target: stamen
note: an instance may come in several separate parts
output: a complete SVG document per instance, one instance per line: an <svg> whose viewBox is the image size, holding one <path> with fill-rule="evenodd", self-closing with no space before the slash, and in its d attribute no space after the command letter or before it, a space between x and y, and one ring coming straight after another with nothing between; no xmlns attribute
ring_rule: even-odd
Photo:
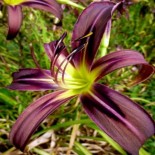
<svg viewBox="0 0 155 155"><path fill-rule="evenodd" d="M62 80L65 85L64 77L67 66L70 62L72 59L72 57L70 57L67 62L63 70L62 75Z"/></svg>
<svg viewBox="0 0 155 155"><path fill-rule="evenodd" d="M61 53L65 47L65 46L61 44L66 36L67 34L68 33L64 33L60 38L57 43L54 53L54 59L51 65L51 74L52 72L54 77L58 75L56 75L54 73L54 67ZM81 46L82 46L84 45L84 44L79 47L76 49L72 51L74 52L70 52L72 53L68 56L68 60L69 59L73 59L69 57L71 57L76 53L79 51L82 51L80 50L84 48L82 47L81 49ZM94 33L92 32L91 32L86 35L77 39L76 41L78 41L88 37L92 35ZM64 65L62 64L61 63L58 69L58 71L61 69L60 66ZM67 62L66 67L68 64ZM72 60L68 61L70 62ZM64 70L63 72L65 72Z"/></svg>
<svg viewBox="0 0 155 155"><path fill-rule="evenodd" d="M74 50L63 60L58 68L56 73L55 76L55 81L58 82L58 73L60 73L60 71L61 67L64 65L65 61L66 63L62 72L62 81L65 85L64 77L67 66L69 64L73 57L75 53L80 52L85 46L85 44L82 45L78 47L78 48Z"/></svg>
<svg viewBox="0 0 155 155"><path fill-rule="evenodd" d="M62 52L65 47L63 44L61 44L66 36L67 35L66 31L60 38L57 43L54 51L54 59L52 63L51 64L51 68L50 66L51 70L50 68L52 76L56 76L54 74L54 68L57 61L61 53L61 50Z"/></svg>
<svg viewBox="0 0 155 155"><path fill-rule="evenodd" d="M89 32L88 34L77 39L74 41L79 41L83 39L87 38L93 34L93 32Z"/></svg>
<svg viewBox="0 0 155 155"><path fill-rule="evenodd" d="M86 65L85 61L86 63L86 53L88 45L89 40L91 36L92 34L93 36L93 32L90 30L91 31L87 34L75 40L76 41L80 41L79 44L86 44L85 49L84 47L84 51L82 51L83 53L82 57L81 55L82 59L82 60L79 61L82 62L82 65Z"/></svg>
<svg viewBox="0 0 155 155"><path fill-rule="evenodd" d="M61 79L64 84L65 84L65 75L66 69L68 65L71 61L76 53L80 52L80 51L86 47L88 43L87 42L82 44L82 45L75 49L66 57L64 59L60 64L58 67L56 73L54 70L55 65L59 58L62 53L62 52L65 47L62 43L64 38L65 38L67 34L65 32L58 41L56 46L55 48L54 55L54 59L52 63L51 64L51 72L53 75L55 82L58 83L58 78L61 73ZM86 35L75 40L75 41L79 41L84 39L87 38L93 34L93 32L91 32ZM62 68L63 65L63 70Z"/></svg>
<svg viewBox="0 0 155 155"><path fill-rule="evenodd" d="M57 53L58 55L61 51L62 50L58 51L60 50L57 51L57 50L59 46L63 41L64 39L67 35L66 31L64 34L63 32L63 34L58 41L54 52L54 57ZM61 47L60 46L60 48L61 48Z"/></svg>
<svg viewBox="0 0 155 155"><path fill-rule="evenodd" d="M58 53L58 54L54 56L54 58L51 64L51 68L50 66L51 70L50 68L52 74L53 74L54 77L54 68L57 61L61 53L61 52ZM65 47L66 46L61 46L61 50L60 48L59 51L63 51L63 50Z"/></svg>

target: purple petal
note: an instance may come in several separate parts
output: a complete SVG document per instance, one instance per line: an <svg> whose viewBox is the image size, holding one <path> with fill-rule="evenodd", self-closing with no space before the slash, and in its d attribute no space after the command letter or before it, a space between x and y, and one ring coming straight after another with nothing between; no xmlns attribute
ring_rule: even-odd
<svg viewBox="0 0 155 155"><path fill-rule="evenodd" d="M119 3L115 4L115 3L108 1L103 1L99 2L95 2L89 5L82 13L79 17L74 27L72 38L72 48L75 49L85 42L88 42L87 48L82 52L76 54L75 59L75 64L79 65L79 64L84 56L84 53L86 56L86 60L85 61L89 64L87 65L91 65L96 54L101 41L103 35L106 29L107 22L112 19L111 18L112 14L117 7L122 3ZM93 33L92 35L83 39L76 41L78 39L92 32Z"/></svg>
<svg viewBox="0 0 155 155"><path fill-rule="evenodd" d="M16 37L16 36L20 29L22 22L22 17L23 19L21 6L8 6L8 24L9 28L8 32L7 39L10 40Z"/></svg>
<svg viewBox="0 0 155 155"><path fill-rule="evenodd" d="M29 0L24 2L23 1L22 5L27 6L34 8L39 9L50 12L56 16L57 18L61 19L62 17L62 10L60 6L56 1L57 0Z"/></svg>
<svg viewBox="0 0 155 155"><path fill-rule="evenodd" d="M81 96L81 101L85 110L85 111L88 115L99 127L119 144L128 152L133 155L138 155L139 148L140 148L147 139L155 133L155 125L153 121L149 115L137 104L133 102L133 101L117 92L103 85L99 84L95 84L93 88L92 87L92 91L87 94Z"/></svg>
<svg viewBox="0 0 155 155"><path fill-rule="evenodd" d="M28 106L23 113L19 116L12 129L10 135L10 140L12 144L13 144L19 149L23 151L29 140L31 136L35 131L41 123L45 118L56 110L59 106L68 101L73 97L70 97L62 98L61 95L64 95L64 91L57 91L44 96Z"/></svg>
<svg viewBox="0 0 155 155"><path fill-rule="evenodd" d="M149 65L145 60L143 56L138 52L131 50L120 50L122 51L113 52L101 58L94 63L92 67L92 70L98 70L99 72L97 79L97 80L101 78L109 73L110 73L117 69L128 66L134 65L138 65L139 67L139 73L137 77L132 81L131 85L134 85L147 79L154 73L154 69L153 66Z"/></svg>
<svg viewBox="0 0 155 155"><path fill-rule="evenodd" d="M25 90L36 91L47 90L56 89L58 87L54 82L52 78L49 70L32 69L20 69L19 72L17 72L13 73L13 81L11 85L7 87L10 89L16 90L20 90L25 91Z"/></svg>

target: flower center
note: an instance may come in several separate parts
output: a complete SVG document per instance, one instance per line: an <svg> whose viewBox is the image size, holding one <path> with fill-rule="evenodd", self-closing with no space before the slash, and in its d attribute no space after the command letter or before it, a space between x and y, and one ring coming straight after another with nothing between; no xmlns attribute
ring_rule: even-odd
<svg viewBox="0 0 155 155"><path fill-rule="evenodd" d="M26 1L27 0L2 0L8 5L9 5L13 6L18 5Z"/></svg>
<svg viewBox="0 0 155 155"><path fill-rule="evenodd" d="M87 92L91 89L93 84L97 77L98 73L97 71L90 71L85 61L85 55L80 63L81 63L81 65L74 67L73 62L74 61L72 61L76 53L81 52L85 52L86 46L87 48L87 43L84 43L82 44L71 52L70 54L66 56L65 53L65 47L63 43L63 39L65 38L66 34L65 32L56 43L55 48L54 55L54 59L51 64L51 73L53 74L54 80L61 88L68 90L70 95L75 95ZM83 39L93 34L91 33L78 39L79 40ZM54 66L57 66L55 71Z"/></svg>
<svg viewBox="0 0 155 155"><path fill-rule="evenodd" d="M84 93L90 90L96 78L96 76L95 72L92 72L87 69L86 66L80 66L80 67L76 69L77 68L72 68L72 70L69 74L65 74L63 79L60 84L61 87L66 89L71 90L74 95ZM69 71L69 68L68 69Z"/></svg>

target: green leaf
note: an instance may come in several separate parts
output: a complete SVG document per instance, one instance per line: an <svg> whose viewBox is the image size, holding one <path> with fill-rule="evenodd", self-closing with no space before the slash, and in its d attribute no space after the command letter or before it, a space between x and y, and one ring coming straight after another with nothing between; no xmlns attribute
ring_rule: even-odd
<svg viewBox="0 0 155 155"><path fill-rule="evenodd" d="M85 147L81 144L77 142L74 143L75 147L80 151L77 152L80 152L80 155L92 155L92 153Z"/></svg>
<svg viewBox="0 0 155 155"><path fill-rule="evenodd" d="M17 102L11 97L10 96L12 95L8 94L7 96L7 92L4 91L0 89L0 101L1 99L3 103L4 102L9 105L13 105L12 106L17 104Z"/></svg>
<svg viewBox="0 0 155 155"><path fill-rule="evenodd" d="M145 151L142 147L139 152L139 155L150 155L150 152L149 154L146 150Z"/></svg>
<svg viewBox="0 0 155 155"><path fill-rule="evenodd" d="M37 153L39 155L51 155L43 150L37 148L33 148L33 151Z"/></svg>

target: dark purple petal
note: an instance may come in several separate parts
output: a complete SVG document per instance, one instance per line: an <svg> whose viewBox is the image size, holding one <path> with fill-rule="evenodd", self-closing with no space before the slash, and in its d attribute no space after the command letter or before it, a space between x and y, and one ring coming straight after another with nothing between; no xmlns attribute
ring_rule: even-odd
<svg viewBox="0 0 155 155"><path fill-rule="evenodd" d="M57 0L28 0L24 2L23 1L22 5L27 6L34 8L39 9L50 12L56 16L57 18L61 19L62 17L62 10L60 6L56 1Z"/></svg>
<svg viewBox="0 0 155 155"><path fill-rule="evenodd" d="M22 11L21 6L8 6L8 25L9 29L8 32L7 39L10 40L16 37L16 36L20 29L22 22L22 17L23 19L22 15Z"/></svg>
<svg viewBox="0 0 155 155"><path fill-rule="evenodd" d="M106 133L125 149L128 152L133 155L138 155L139 148L140 148L147 139L155 133L155 125L153 121L149 115L137 104L133 102L133 101L117 92L103 85L99 84L95 84L92 89L92 91L86 94L82 95L81 96L80 98L86 113L87 113L90 118Z"/></svg>
<svg viewBox="0 0 155 155"><path fill-rule="evenodd" d="M154 73L154 69L153 66L149 65L145 60L143 56L138 52L131 50L120 50L122 51L113 52L99 59L93 64L92 69L93 70L98 70L99 74L98 75L97 80L101 78L109 73L110 73L117 69L128 66L134 65L138 65L139 67L139 73L137 77L132 81L131 85L134 85L147 79Z"/></svg>
<svg viewBox="0 0 155 155"><path fill-rule="evenodd" d="M36 91L47 90L56 89L58 87L57 84L55 84L52 78L49 70L32 69L21 69L17 72L13 73L13 81L11 85L7 87L10 89L16 90L20 90L25 91L25 90Z"/></svg>
<svg viewBox="0 0 155 155"><path fill-rule="evenodd" d="M45 118L56 110L59 106L68 101L73 97L68 97L64 98L64 96L62 97L61 95L64 95L64 91L57 91L44 96L28 106L24 111L18 118L13 127L10 134L10 139L11 143L15 145L16 147L22 151L24 151L25 147L27 144L31 136L36 130L41 123Z"/></svg>
<svg viewBox="0 0 155 155"><path fill-rule="evenodd" d="M86 56L86 60L85 60L88 64L89 66L92 63L96 54L101 41L103 35L106 29L107 22L112 19L111 18L112 14L117 7L121 4L121 2L116 4L112 2L108 1L102 1L100 2L95 2L89 5L82 13L79 17L74 27L72 38L72 49L75 49L85 42L88 42L87 49L86 47L85 52L84 51L76 54L75 58L75 62L77 65L82 62L81 61L84 56L85 53ZM92 32L93 33L92 35L83 39L77 40L80 38Z"/></svg>

